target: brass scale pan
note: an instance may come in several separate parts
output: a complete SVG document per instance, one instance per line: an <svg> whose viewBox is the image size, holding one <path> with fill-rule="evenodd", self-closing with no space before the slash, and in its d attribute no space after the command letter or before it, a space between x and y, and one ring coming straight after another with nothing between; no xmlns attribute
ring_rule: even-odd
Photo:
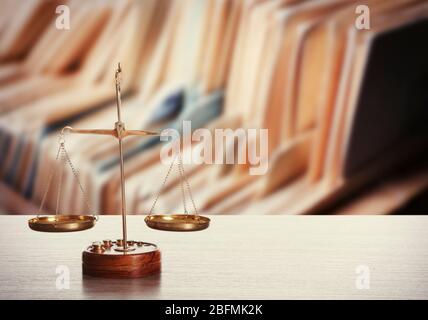
<svg viewBox="0 0 428 320"><path fill-rule="evenodd" d="M67 232L80 231L92 228L98 219L96 216L88 215L49 215L45 216L39 216L28 221L29 226L32 230L44 232ZM174 214L172 215L150 215L145 218L145 221L148 227L158 230L171 231L197 231L205 229L209 226L210 220L209 218L198 215Z"/></svg>
<svg viewBox="0 0 428 320"><path fill-rule="evenodd" d="M92 228L95 224L98 219L96 216L88 215L44 215L42 216L38 216L29 220L29 226L32 230L44 232L67 232L80 231Z"/></svg>
<svg viewBox="0 0 428 320"><path fill-rule="evenodd" d="M147 226L153 229L159 230L170 231L197 231L202 230L208 228L210 221L210 219L206 217L198 215L180 214L161 214L159 215L148 215L145 219Z"/></svg>

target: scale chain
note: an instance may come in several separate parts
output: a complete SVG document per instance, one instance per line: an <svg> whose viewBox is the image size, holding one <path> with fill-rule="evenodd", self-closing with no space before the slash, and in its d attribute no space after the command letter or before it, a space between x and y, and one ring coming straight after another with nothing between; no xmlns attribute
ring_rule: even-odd
<svg viewBox="0 0 428 320"><path fill-rule="evenodd" d="M193 208L196 218L198 215L198 211L196 207L195 203L190 187L190 185L186 176L184 169L183 161L182 160L181 153L178 153L174 158L171 163L169 167L166 175L157 193L154 201L149 212L149 216L153 214L153 211L157 203L161 193L164 188L170 174L175 163L178 157L178 169L180 176L180 184L182 195L183 204L184 212L187 216L189 214L187 208L185 190L185 186L188 192Z"/></svg>
<svg viewBox="0 0 428 320"><path fill-rule="evenodd" d="M52 180L54 172L54 167L51 167L47 185L46 184L46 188L43 194L42 200L39 209L37 217L38 216L39 216L44 206L46 200L47 194L49 190ZM61 152L61 145L58 149L57 154L55 160L56 161L58 160Z"/></svg>
<svg viewBox="0 0 428 320"><path fill-rule="evenodd" d="M187 177L185 173L182 158L180 153L179 156L179 165L181 169L182 179L183 179L185 184L186 184L188 193L196 216L198 216L198 211L196 207L195 203Z"/></svg>
<svg viewBox="0 0 428 320"><path fill-rule="evenodd" d="M72 173L78 184L78 186L81 192L88 210L92 213L92 208L89 202L89 200L86 194L79 178L78 173L73 164L71 160L65 147L65 142L63 134L61 132L59 139L59 146L57 154L55 159L57 162L60 158L63 163L64 167L66 162L70 166ZM39 215L44 207L46 200L47 195L52 181L54 173L54 167L52 167L51 170L46 188L46 189L43 195L38 214ZM58 215L59 209L59 205L62 188L63 166L61 166L61 171L58 184L58 188L56 208L55 215ZM95 215L96 220L98 220L98 215Z"/></svg>
<svg viewBox="0 0 428 320"><path fill-rule="evenodd" d="M182 169L182 159L180 153L178 156L178 168L180 176L180 184L182 195L183 206L184 212L187 216L188 215L188 211L187 209L185 192L184 185L184 177Z"/></svg>
<svg viewBox="0 0 428 320"><path fill-rule="evenodd" d="M59 211L61 195L62 187L62 183L64 171L65 162L64 161L64 150L63 141L60 146L61 153L60 154L60 160L62 164L59 179L58 186L57 199L55 215L57 216Z"/></svg>
<svg viewBox="0 0 428 320"><path fill-rule="evenodd" d="M152 215L154 209L156 205L160 195L163 189L171 172L177 157L178 156L175 156L169 167L169 168L162 184L158 191L154 201L151 208L149 212L149 215Z"/></svg>
<svg viewBox="0 0 428 320"><path fill-rule="evenodd" d="M65 147L65 145L66 144L62 143L62 147L66 160L72 171L74 177L78 183L79 188L82 194L86 205L90 213L91 212L92 214L92 208L89 201L88 197L80 181L78 173L73 164ZM98 220L98 215L96 215L96 220Z"/></svg>

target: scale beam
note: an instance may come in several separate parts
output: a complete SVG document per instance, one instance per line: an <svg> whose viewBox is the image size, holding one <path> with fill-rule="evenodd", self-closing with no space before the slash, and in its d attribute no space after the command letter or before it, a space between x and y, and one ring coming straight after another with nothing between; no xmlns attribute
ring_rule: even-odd
<svg viewBox="0 0 428 320"><path fill-rule="evenodd" d="M138 130L125 130L124 133L124 137L131 136L160 136L161 134L161 133L156 131Z"/></svg>
<svg viewBox="0 0 428 320"><path fill-rule="evenodd" d="M67 133L80 134L86 134L105 135L109 135L114 137L118 137L117 136L116 130L112 129L113 130L103 129L75 129L69 126L67 126L63 128L61 132L63 134Z"/></svg>
<svg viewBox="0 0 428 320"><path fill-rule="evenodd" d="M67 126L62 129L61 133L63 134L67 133L76 134L86 134L103 135L107 135L112 136L116 138L120 138L119 137L118 129L77 129ZM159 136L162 134L156 131L140 130L120 130L120 136L122 139L131 136Z"/></svg>

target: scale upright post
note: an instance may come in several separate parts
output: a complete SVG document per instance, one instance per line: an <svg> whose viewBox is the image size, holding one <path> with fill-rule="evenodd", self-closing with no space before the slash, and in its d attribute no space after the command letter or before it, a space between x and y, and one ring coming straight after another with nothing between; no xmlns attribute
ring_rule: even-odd
<svg viewBox="0 0 428 320"><path fill-rule="evenodd" d="M63 129L63 133L67 132L71 133L84 134L109 135L118 139L120 168L121 196L122 238L116 241L106 240L93 242L82 254L82 262L83 273L89 275L94 276L114 278L132 278L141 277L160 272L161 264L161 255L156 245L141 241L129 241L127 235L126 210L125 182L124 167L123 144L123 139L129 136L159 136L159 132L143 130L126 130L121 113L121 90L120 86L121 76L121 67L119 62L115 75L116 96L118 121L115 124L115 129L75 129L68 126Z"/></svg>
<svg viewBox="0 0 428 320"><path fill-rule="evenodd" d="M124 123L122 122L121 115L121 92L120 85L121 67L119 62L115 75L116 94L117 106L117 114L118 120L115 124L115 128L117 133L119 149L120 165L120 169L121 173L120 177L121 181L121 208L122 222L123 244L123 251L128 251L127 236L126 210L125 184L124 169L123 148L122 139L122 135L125 129Z"/></svg>

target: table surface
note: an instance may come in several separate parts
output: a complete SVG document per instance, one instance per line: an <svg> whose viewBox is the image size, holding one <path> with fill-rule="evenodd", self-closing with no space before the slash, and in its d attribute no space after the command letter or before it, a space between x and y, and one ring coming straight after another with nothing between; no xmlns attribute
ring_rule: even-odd
<svg viewBox="0 0 428 320"><path fill-rule="evenodd" d="M162 274L141 279L102 279L81 275L81 252L88 245L97 240L120 238L121 225L119 216L102 216L94 229L73 233L43 233L30 230L27 224L28 216L0 216L0 237L2 245L0 249L0 299L102 299L109 298L132 299L352 299L428 298L428 216L213 216L210 228L204 231L189 233L157 231L146 227L142 216L128 216L129 239L158 243L162 253ZM56 288L58 266L66 266L70 272L70 289ZM363 289L356 284L369 283L369 288Z"/></svg>

